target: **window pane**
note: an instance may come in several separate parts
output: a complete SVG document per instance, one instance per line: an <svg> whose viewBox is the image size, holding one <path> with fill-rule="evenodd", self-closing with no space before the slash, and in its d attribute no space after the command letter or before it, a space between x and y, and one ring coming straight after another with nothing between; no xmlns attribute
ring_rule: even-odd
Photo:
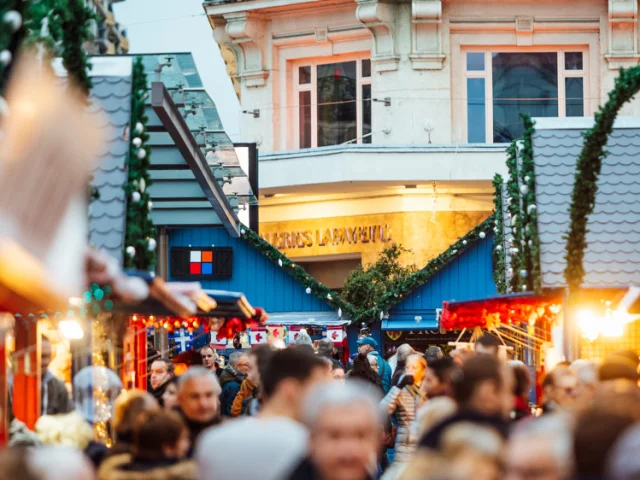
<svg viewBox="0 0 640 480"><path fill-rule="evenodd" d="M362 103L363 101L362 110L362 143L372 143L372 136L367 134L371 134L371 127L371 85L362 85Z"/></svg>
<svg viewBox="0 0 640 480"><path fill-rule="evenodd" d="M583 52L566 52L565 55L565 70L583 70Z"/></svg>
<svg viewBox="0 0 640 480"><path fill-rule="evenodd" d="M467 71L485 71L485 53L467 53Z"/></svg>
<svg viewBox="0 0 640 480"><path fill-rule="evenodd" d="M468 131L468 143L486 143L486 112L485 89L485 78L471 78L467 80L467 109Z"/></svg>
<svg viewBox="0 0 640 480"><path fill-rule="evenodd" d="M528 114L534 117L558 117L558 82L557 73L558 53L552 53L494 53L492 60L493 82L493 127L494 143L507 143L522 136L524 132L522 114Z"/></svg>
<svg viewBox="0 0 640 480"><path fill-rule="evenodd" d="M369 59L364 59L366 60L362 60L362 77L366 78L371 77L371 60Z"/></svg>
<svg viewBox="0 0 640 480"><path fill-rule="evenodd" d="M299 92L299 108L300 136L299 138L300 148L311 148L311 91L306 91L304 92Z"/></svg>
<svg viewBox="0 0 640 480"><path fill-rule="evenodd" d="M299 67L299 83L300 85L309 84L311 83L311 67L309 66L302 66L304 67Z"/></svg>
<svg viewBox="0 0 640 480"><path fill-rule="evenodd" d="M577 117L584 116L584 99L583 78L565 78L566 104L566 117Z"/></svg>
<svg viewBox="0 0 640 480"><path fill-rule="evenodd" d="M318 146L337 145L357 138L357 120L356 91L357 87L356 70L356 61L322 65L317 66L317 125Z"/></svg>

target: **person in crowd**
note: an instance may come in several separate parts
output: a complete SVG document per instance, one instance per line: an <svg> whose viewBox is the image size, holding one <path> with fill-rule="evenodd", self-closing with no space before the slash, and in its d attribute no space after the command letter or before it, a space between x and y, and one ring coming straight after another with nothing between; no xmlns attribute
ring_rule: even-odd
<svg viewBox="0 0 640 480"><path fill-rule="evenodd" d="M52 415L68 413L74 410L74 405L64 382L54 376L54 375L48 367L51 363L53 357L52 350L52 345L49 339L43 336L41 342L41 362L43 369L41 384L41 415Z"/></svg>
<svg viewBox="0 0 640 480"><path fill-rule="evenodd" d="M307 329L301 329L295 342L296 345L306 345L312 348L313 350L313 341L306 330Z"/></svg>
<svg viewBox="0 0 640 480"><path fill-rule="evenodd" d="M177 406L178 402L177 396L178 392L178 377L172 377L166 384L162 398L161 396L163 409L169 410L173 410Z"/></svg>
<svg viewBox="0 0 640 480"><path fill-rule="evenodd" d="M115 444L110 450L107 456L114 456L124 454L130 454L132 450L133 438L133 430L137 418L142 412L159 408L158 403L152 395L141 390L133 390L123 391L120 396L116 399L113 418L113 426L115 434Z"/></svg>
<svg viewBox="0 0 640 480"><path fill-rule="evenodd" d="M221 388L216 375L209 370L202 366L192 366L178 380L178 405L177 410L182 416L188 428L192 447L188 453L189 458L193 455L195 445L200 435L208 428L220 422L220 400Z"/></svg>
<svg viewBox="0 0 640 480"><path fill-rule="evenodd" d="M198 445L196 455L201 480L247 480L251 479L280 480L287 477L307 452L308 432L300 422L302 415L302 404L307 393L316 385L327 381L324 361L306 349L290 347L275 352L261 373L263 403L261 411L254 417L245 417L226 423L205 433ZM247 455L251 457L248 462Z"/></svg>
<svg viewBox="0 0 640 480"><path fill-rule="evenodd" d="M425 354L425 360L427 361L427 365L429 365L433 362L443 358L444 355L441 348L437 346L429 346L426 351Z"/></svg>
<svg viewBox="0 0 640 480"><path fill-rule="evenodd" d="M335 347L333 342L330 339L324 338L319 340L317 348L317 355L325 357L333 360L335 351Z"/></svg>
<svg viewBox="0 0 640 480"><path fill-rule="evenodd" d="M220 376L222 372L222 368L220 368L219 358L214 348L208 345L201 348L199 352L201 357L203 366L219 376Z"/></svg>
<svg viewBox="0 0 640 480"><path fill-rule="evenodd" d="M389 415L396 414L398 427L396 438L394 462L399 463L406 463L416 448L416 439L411 435L417 409L421 406L424 400L420 387L426 371L426 361L421 355L415 354L406 359L405 373L398 381L397 385L391 388L389 392L382 401L381 405Z"/></svg>
<svg viewBox="0 0 640 480"><path fill-rule="evenodd" d="M17 479L24 480L42 480L33 470L30 465L29 450L25 448L8 448L0 451L0 480L13 480Z"/></svg>
<svg viewBox="0 0 640 480"><path fill-rule="evenodd" d="M378 357L379 375L384 392L387 393L391 387L391 378L392 374L390 365L384 360L378 351L378 342L372 337L365 337L357 341L358 347L358 353L366 355L372 353Z"/></svg>
<svg viewBox="0 0 640 480"><path fill-rule="evenodd" d="M638 455L640 448L640 424L636 423L623 432L613 446L609 454L605 469L605 478L612 480L636 480L640 478L640 461Z"/></svg>
<svg viewBox="0 0 640 480"><path fill-rule="evenodd" d="M220 397L222 415L226 417L230 417L234 400L240 389L242 383L247 377L250 365L249 360L249 356L243 351L236 351L231 354L229 358L229 365L223 371L220 376L220 385L222 389L221 399Z"/></svg>
<svg viewBox="0 0 640 480"><path fill-rule="evenodd" d="M542 382L543 394L543 414L561 411L571 411L575 405L576 397L577 378L575 374L569 366L559 365L552 369L545 377Z"/></svg>
<svg viewBox="0 0 640 480"><path fill-rule="evenodd" d="M274 352L273 348L268 345L264 345L249 352L249 370L247 378L242 382L241 387L233 402L231 410L231 417L237 417L242 414L255 415L259 410L260 406L261 372L269 361Z"/></svg>
<svg viewBox="0 0 640 480"><path fill-rule="evenodd" d="M383 392L381 380L378 374L372 369L368 359L368 355L364 354L358 354L353 361L353 367L346 375L346 379L350 381L353 380L359 380L364 382Z"/></svg>
<svg viewBox="0 0 640 480"><path fill-rule="evenodd" d="M341 362L337 360L332 360L332 379L344 385L345 379L345 367Z"/></svg>
<svg viewBox="0 0 640 480"><path fill-rule="evenodd" d="M465 422L481 425L495 430L499 435L506 437L508 427L507 422L513 407L512 385L513 381L510 370L495 356L483 354L477 354L465 361L461 369L454 371L452 377L452 385L453 395L458 407L457 413L434 427L420 440L420 447L435 450L440 449L442 436L451 426Z"/></svg>
<svg viewBox="0 0 640 480"><path fill-rule="evenodd" d="M378 358L377 356L372 354L368 354L367 356L367 360L369 361L370 366L372 370L377 375L379 374L379 370L380 368L378 362Z"/></svg>
<svg viewBox="0 0 640 480"><path fill-rule="evenodd" d="M474 355L474 352L468 348L457 348L451 351L450 354L451 357L458 366L462 366L465 362L468 359Z"/></svg>
<svg viewBox="0 0 640 480"><path fill-rule="evenodd" d="M552 480L565 480L571 478L573 467L573 440L572 425L570 419L561 415L549 415L517 424L510 437L505 460L506 464L505 480L527 480L531 479Z"/></svg>
<svg viewBox="0 0 640 480"><path fill-rule="evenodd" d="M599 380L605 388L610 388L615 385L626 382L637 384L640 379L638 372L638 358L636 352L626 350L624 351L616 352L606 357L604 361L599 368Z"/></svg>
<svg viewBox="0 0 640 480"><path fill-rule="evenodd" d="M512 419L517 421L530 416L531 414L531 410L529 406L529 394L532 384L528 368L522 361L513 360L508 363L513 375L514 381L513 385L514 407L511 416Z"/></svg>
<svg viewBox="0 0 640 480"><path fill-rule="evenodd" d="M483 334L485 335L480 336L475 343L475 354L485 354L489 355L498 356L500 343L499 339L492 335L488 334Z"/></svg>
<svg viewBox="0 0 640 480"><path fill-rule="evenodd" d="M165 410L156 410L142 413L137 419L134 430L133 453L110 458L101 466L98 480L198 480L197 469L194 462L184 460L190 446L189 432L183 420L178 413Z"/></svg>
<svg viewBox="0 0 640 480"><path fill-rule="evenodd" d="M594 401L599 390L598 363L586 360L576 360L571 364L570 368L576 376L577 381L575 398L575 411L581 412L589 408Z"/></svg>
<svg viewBox="0 0 640 480"><path fill-rule="evenodd" d="M38 480L95 480L94 470L90 462L82 452L74 448L59 446L48 446L34 449L28 453L27 463L30 469ZM25 476L21 475L12 478L23 480Z"/></svg>
<svg viewBox="0 0 640 480"><path fill-rule="evenodd" d="M373 479L376 471L375 459L379 452L381 439L380 433L383 426L379 407L380 397L376 397L370 389L356 382L352 382L342 387L334 384L316 389L306 397L303 409L303 420L310 433L308 455L287 479L292 480L362 480Z"/></svg>
<svg viewBox="0 0 640 480"><path fill-rule="evenodd" d="M411 355L415 354L417 352L410 345L405 343L399 346L395 354L395 367L393 370L391 381L391 385L396 385L399 379L404 373L406 363L406 359Z"/></svg>
<svg viewBox="0 0 640 480"><path fill-rule="evenodd" d="M425 436L430 430L443 421L456 413L457 409L457 405L453 399L447 396L438 396L440 397L430 398L416 413L416 419L412 427L412 433L413 437L419 439Z"/></svg>
<svg viewBox="0 0 640 480"><path fill-rule="evenodd" d="M430 399L442 396L452 396L451 378L452 372L456 369L456 365L451 357L443 357L431 362L427 361L427 367L421 387L423 396Z"/></svg>
<svg viewBox="0 0 640 480"><path fill-rule="evenodd" d="M162 407L162 397L168 382L174 375L174 367L170 360L164 358L160 358L152 361L150 368L150 392Z"/></svg>

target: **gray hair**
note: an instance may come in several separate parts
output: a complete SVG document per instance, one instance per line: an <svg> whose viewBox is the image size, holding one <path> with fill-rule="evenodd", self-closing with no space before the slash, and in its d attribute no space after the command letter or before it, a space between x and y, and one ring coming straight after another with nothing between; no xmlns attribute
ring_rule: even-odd
<svg viewBox="0 0 640 480"><path fill-rule="evenodd" d="M373 353L369 353L367 356L368 362L369 360L370 365L374 365L378 366L379 364L377 355L376 355Z"/></svg>
<svg viewBox="0 0 640 480"><path fill-rule="evenodd" d="M295 342L297 346L298 345L306 345L313 346L313 342L311 338L305 329L301 329L299 333L297 338Z"/></svg>
<svg viewBox="0 0 640 480"><path fill-rule="evenodd" d="M195 365L188 368L188 370L178 378L178 388L180 392L184 388L185 384L192 380L204 378L210 379L215 385L215 389L219 392L221 392L221 388L218 379L215 374L208 369L203 366L199 365Z"/></svg>
<svg viewBox="0 0 640 480"><path fill-rule="evenodd" d="M527 440L534 438L544 437L547 441L559 467L566 472L570 472L572 467L573 451L573 426L569 418L559 414L554 414L541 417L524 422L518 423L510 438L512 442L519 438Z"/></svg>
<svg viewBox="0 0 640 480"><path fill-rule="evenodd" d="M441 348L437 346L431 346L429 347L428 347L425 353L425 358L428 364L443 357L444 355Z"/></svg>
<svg viewBox="0 0 640 480"><path fill-rule="evenodd" d="M330 356L333 354L334 346L333 342L329 339L324 338L318 341L317 353L320 355L326 355Z"/></svg>
<svg viewBox="0 0 640 480"><path fill-rule="evenodd" d="M229 364L233 367L235 367L242 357L248 355L243 351L235 351L229 355Z"/></svg>
<svg viewBox="0 0 640 480"><path fill-rule="evenodd" d="M347 382L343 385L333 383L320 385L312 390L306 397L303 405L302 418L303 422L308 428L312 429L315 425L321 413L327 408L333 408L346 406L351 407L355 406L367 408L375 422L381 425L384 417L383 412L380 406L381 397L364 383L357 380Z"/></svg>
<svg viewBox="0 0 640 480"><path fill-rule="evenodd" d="M411 355L416 353L414 349L409 344L405 343L405 344L400 345L396 351L397 360L400 361L405 361L407 357Z"/></svg>

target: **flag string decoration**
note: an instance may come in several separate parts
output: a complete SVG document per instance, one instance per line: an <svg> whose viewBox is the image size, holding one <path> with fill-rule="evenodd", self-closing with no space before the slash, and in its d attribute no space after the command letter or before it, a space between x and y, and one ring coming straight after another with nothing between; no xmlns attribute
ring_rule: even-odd
<svg viewBox="0 0 640 480"><path fill-rule="evenodd" d="M132 88L132 104L130 130L130 148L127 160L128 174L128 180L124 187L127 197L127 217L124 248L124 263L126 268L134 268L145 271L153 271L156 261L156 249L157 243L155 239L156 232L151 219L152 203L148 188L152 183L149 171L150 163L150 148L147 143L150 137L146 130L146 126L148 119L145 114L145 100L148 96L147 79L141 57L137 57L133 66Z"/></svg>

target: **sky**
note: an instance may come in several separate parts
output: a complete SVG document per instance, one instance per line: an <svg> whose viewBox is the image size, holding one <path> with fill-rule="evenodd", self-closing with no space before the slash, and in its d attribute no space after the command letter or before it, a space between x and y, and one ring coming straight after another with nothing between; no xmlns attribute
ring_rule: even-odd
<svg viewBox="0 0 640 480"><path fill-rule="evenodd" d="M235 141L242 141L239 137L240 106L232 84L227 74L225 65L213 36L211 27L204 13L201 0L127 0L113 4L116 21L126 29L131 53L192 52L206 91L216 104L226 132Z"/></svg>

